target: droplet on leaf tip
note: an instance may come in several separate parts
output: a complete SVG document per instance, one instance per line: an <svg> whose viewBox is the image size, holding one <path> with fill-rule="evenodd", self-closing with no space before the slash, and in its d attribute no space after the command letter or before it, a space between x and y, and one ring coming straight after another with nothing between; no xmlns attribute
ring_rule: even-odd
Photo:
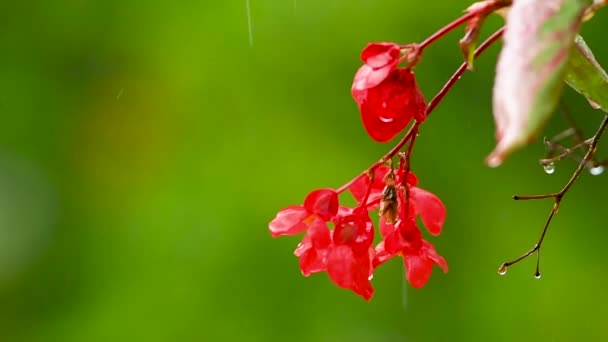
<svg viewBox="0 0 608 342"><path fill-rule="evenodd" d="M597 103L589 99L588 100L588 101L590 105L593 109L601 109L601 106Z"/></svg>
<svg viewBox="0 0 608 342"><path fill-rule="evenodd" d="M503 264L499 267L499 268L497 272L498 272L499 275L506 275L508 269L507 265Z"/></svg>
<svg viewBox="0 0 608 342"><path fill-rule="evenodd" d="M555 171L555 166L553 162L543 165L544 171L548 174L553 174Z"/></svg>
<svg viewBox="0 0 608 342"><path fill-rule="evenodd" d="M593 167L589 169L589 173L594 176L596 176L600 175L604 172L604 168L602 165L598 165L598 166Z"/></svg>

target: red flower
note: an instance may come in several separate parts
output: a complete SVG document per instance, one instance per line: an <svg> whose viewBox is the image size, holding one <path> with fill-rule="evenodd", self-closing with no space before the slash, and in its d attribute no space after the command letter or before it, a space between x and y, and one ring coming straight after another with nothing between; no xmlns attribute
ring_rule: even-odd
<svg viewBox="0 0 608 342"><path fill-rule="evenodd" d="M308 228L319 218L325 222L330 220L336 215L339 206L338 199L338 195L336 191L332 189L320 189L312 192L307 196L302 206L290 206L283 209L277 213L276 217L269 223L269 229L273 237L284 235L295 235L304 231Z"/></svg>
<svg viewBox="0 0 608 342"><path fill-rule="evenodd" d="M384 165L377 167L374 171L374 175L371 192L368 198L368 203L378 201L381 197L386 185L385 177L390 172L390 167ZM361 202L365 196L371 179L367 173L359 176L348 188L351 193L357 202ZM407 176L407 183L411 186L415 186L418 182L417 177L410 171ZM395 170L395 183L399 184L401 180L403 172ZM371 206L368 206L368 209L372 210L378 207L378 205Z"/></svg>
<svg viewBox="0 0 608 342"><path fill-rule="evenodd" d="M333 282L340 287L349 289L367 300L371 299L374 291L370 281L373 271L372 262L376 253L372 245L374 237L374 227L367 210L338 207L338 194L333 189L320 189L312 192L307 196L302 206L291 206L281 210L269 225L269 230L274 237L282 235L296 235L306 230L306 235L293 253L300 259L300 268L303 275L308 276L314 273L326 271ZM334 228L331 232L326 223L333 220Z"/></svg>
<svg viewBox="0 0 608 342"><path fill-rule="evenodd" d="M381 82L385 80L392 71L395 70L399 62L400 49L399 45L392 43L371 43L365 47L361 54L361 59L365 64L357 71L352 88L353 96L359 104L360 100L356 95L362 95L364 90L378 86Z"/></svg>
<svg viewBox="0 0 608 342"><path fill-rule="evenodd" d="M351 290L365 299L370 300L374 292L373 288L370 281L373 273L372 263L374 256L374 250L371 246L374 238L374 228L367 211L361 210L355 210L353 213L345 216L339 216L334 220L335 228L333 232L333 238L334 246L328 255L327 268L328 274L334 283L339 286Z"/></svg>
<svg viewBox="0 0 608 342"><path fill-rule="evenodd" d="M365 64L356 73L351 90L352 95L359 107L364 127L372 139L381 142L386 142L390 140L407 126L413 117L420 122L424 120L426 107L424 98L416 83L413 72L409 69L398 69L400 49L399 45L392 43L371 43L362 51L361 58Z"/></svg>
<svg viewBox="0 0 608 342"><path fill-rule="evenodd" d="M405 220L401 220L393 227L381 221L381 231L386 239L376 246L376 256L373 262L374 268L390 259L399 255L403 257L406 270L406 277L408 281L413 287L418 288L423 287L428 281L432 273L433 264L438 265L444 272L448 272L448 266L446 260L437 253L433 245L429 242L423 239L417 227L413 218Z"/></svg>
<svg viewBox="0 0 608 342"><path fill-rule="evenodd" d="M420 216L425 226L432 235L440 235L446 216L446 209L442 201L435 195L427 191L416 186L418 182L417 177L410 171L407 176L407 183L410 189L410 193L409 204L413 214ZM384 165L377 168L374 173L374 178L372 184L372 188L368 200L368 204L379 200L386 185L385 177L390 170L390 167ZM370 177L366 174L362 174L350 185L349 189L353 196L358 202L362 201L370 183ZM395 170L395 184L400 184L403 171L399 171ZM367 207L373 209L377 208L377 205Z"/></svg>
<svg viewBox="0 0 608 342"><path fill-rule="evenodd" d="M350 289L367 300L371 299L374 291L370 281L373 272L372 263L375 253L371 246L374 238L374 232L373 225L366 211L349 211L343 216L339 215L334 218L335 229L331 232L322 220L316 219L309 227L303 240L293 253L300 258L300 268L304 276L308 276L313 273L327 271L330 278L335 284L343 288Z"/></svg>

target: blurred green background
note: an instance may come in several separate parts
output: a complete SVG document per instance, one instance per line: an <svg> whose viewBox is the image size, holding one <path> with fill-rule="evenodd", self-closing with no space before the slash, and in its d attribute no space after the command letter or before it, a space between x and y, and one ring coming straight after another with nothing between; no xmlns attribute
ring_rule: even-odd
<svg viewBox="0 0 608 342"><path fill-rule="evenodd" d="M478 60L476 73L466 74L424 126L412 161L421 186L438 194L449 208L443 235L430 239L451 264L448 275L436 270L427 287L416 291L405 284L402 265L397 259L378 269L373 280L376 295L370 303L332 284L325 274L302 278L293 252L299 237L271 239L266 225L283 206L300 203L312 188L340 186L382 155L390 146L374 143L365 133L349 91L361 48L369 41L418 42L460 14L469 1L436 2L384 0L251 0L248 16L247 1L43 1L3 2L0 6L0 337L0 341L538 341L605 340L608 306L604 196L608 175L592 177L587 172L567 196L547 238L542 260L543 278L535 281L533 258L512 269L502 278L495 273L498 265L533 246L551 206L550 201L515 203L510 195L548 192L560 189L576 165L563 161L549 177L536 162L544 152L540 141L512 157L501 169L486 168L482 161L494 144L490 94L498 45ZM463 31L458 30L430 48L416 71L421 87L429 100L462 61L456 43ZM601 13L583 29L600 62L608 63L608 45L603 44L608 15ZM589 136L602 117L570 90L565 96ZM483 32L487 35L502 24L500 18L491 18ZM566 127L558 118L546 130L550 136Z"/></svg>

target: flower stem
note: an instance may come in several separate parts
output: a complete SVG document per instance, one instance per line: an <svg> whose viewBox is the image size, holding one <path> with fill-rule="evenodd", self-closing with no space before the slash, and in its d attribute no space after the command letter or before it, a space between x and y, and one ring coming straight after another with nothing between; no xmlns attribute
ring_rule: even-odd
<svg viewBox="0 0 608 342"><path fill-rule="evenodd" d="M423 50L431 44L453 30L468 21L477 14L473 12L468 12L440 29L433 34L418 45L419 53L422 53Z"/></svg>
<svg viewBox="0 0 608 342"><path fill-rule="evenodd" d="M390 159L411 139L414 128L420 124L416 122L414 125L412 125L408 131L403 137L394 147L375 163L367 169L336 190L336 192L340 194L350 187L360 176L367 174L373 173L375 170L377 168L386 162Z"/></svg>
<svg viewBox="0 0 608 342"><path fill-rule="evenodd" d="M461 65L451 77L448 81L429 103L427 109L426 114L427 118L431 113L453 86L460 78L467 69L468 64L465 62L461 64ZM474 58L476 58L487 49L487 48L501 37L504 31L504 27L495 32L488 38L475 50L474 54Z"/></svg>

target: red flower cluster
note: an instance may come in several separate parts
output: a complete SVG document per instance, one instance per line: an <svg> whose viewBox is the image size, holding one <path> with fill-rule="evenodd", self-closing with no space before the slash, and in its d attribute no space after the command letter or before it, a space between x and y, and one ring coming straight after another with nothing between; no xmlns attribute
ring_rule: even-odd
<svg viewBox="0 0 608 342"><path fill-rule="evenodd" d="M437 254L432 244L424 240L416 224L416 218L418 214L431 234L439 235L445 218L445 208L442 202L433 194L417 187L417 179L412 173L408 173L405 181L401 181L405 172L402 167L395 173L389 166L381 166L375 169L373 178L366 174L359 177L348 188L359 204L354 208L339 206L337 192L332 189L322 189L311 192L301 206L291 206L281 210L269 226L272 236L293 235L306 231L305 237L293 253L300 258L300 268L304 276L319 272L326 271L333 282L340 287L350 289L367 300L371 299L374 291L370 281L373 275L374 269L392 257L402 256L406 265L408 281L415 287L422 287L430 278L433 263L438 265L447 273L447 264L444 258ZM373 242L375 237L374 226L369 215L369 210L380 209L380 233L383 240L374 247Z"/></svg>
<svg viewBox="0 0 608 342"><path fill-rule="evenodd" d="M365 64L356 73L351 90L352 95L359 107L364 127L371 138L379 142L387 142L400 132L411 122L412 118L419 122L424 121L426 107L424 98L416 83L414 75L410 68L398 68L399 63L408 58L408 54L400 58L402 49L399 45L392 43L371 43L362 51L361 58Z"/></svg>
<svg viewBox="0 0 608 342"><path fill-rule="evenodd" d="M284 207L270 223L269 228L273 237L306 233L294 253L298 257L303 275L326 271L332 281L339 286L351 290L367 300L372 297L374 290L371 283L374 270L383 263L396 256L403 256L408 282L415 287L422 287L430 278L434 263L447 272L447 262L435 250L434 246L423 238L415 220L418 216L432 235L440 234L446 213L443 203L433 194L417 187L417 177L410 171L409 158L419 126L426 116L426 106L425 101L417 85L411 68L418 58L418 48L415 44L402 47L393 43L376 43L368 45L360 55L365 64L357 71L352 88L352 94L360 109L363 122L368 134L376 141L387 142L409 125L413 118L418 122L393 150L381 160L390 161L409 140L409 146L406 154L400 154L398 170L381 163L372 165L370 173L364 173L339 189L318 189L307 195L303 205ZM340 206L338 196L348 189L358 203L354 208ZM369 210L378 210L380 215L379 226L381 241L374 246L375 230L369 214ZM403 60L411 65L407 68L397 68Z"/></svg>

